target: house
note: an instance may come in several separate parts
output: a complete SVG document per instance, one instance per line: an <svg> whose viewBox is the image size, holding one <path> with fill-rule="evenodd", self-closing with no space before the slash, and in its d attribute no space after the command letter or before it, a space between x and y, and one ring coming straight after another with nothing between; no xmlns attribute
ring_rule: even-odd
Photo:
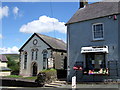
<svg viewBox="0 0 120 90"><path fill-rule="evenodd" d="M11 74L11 68L10 70L7 66L7 61L8 61L5 55L1 55L0 53L0 76L7 76Z"/></svg>
<svg viewBox="0 0 120 90"><path fill-rule="evenodd" d="M20 49L19 52L20 50L20 75L25 76L36 76L41 70L53 68L58 70L60 70L58 69L63 70L67 68L67 64L66 49L66 44L61 40L51 37L37 33L34 33Z"/></svg>
<svg viewBox="0 0 120 90"><path fill-rule="evenodd" d="M67 77L68 81L71 81L71 78L76 75L77 79L77 81L104 81L113 79L117 80L120 79L120 0L117 1L119 2L104 2L106 1L91 3L93 4L87 4L86 0L82 0L80 7L78 10L66 24L67 28L67 38L68 66L68 75Z"/></svg>

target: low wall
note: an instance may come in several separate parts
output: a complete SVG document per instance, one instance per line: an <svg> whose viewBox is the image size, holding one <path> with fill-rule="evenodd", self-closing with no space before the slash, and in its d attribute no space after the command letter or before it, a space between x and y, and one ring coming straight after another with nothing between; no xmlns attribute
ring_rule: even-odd
<svg viewBox="0 0 120 90"><path fill-rule="evenodd" d="M2 80L2 86L8 86L21 87L41 87L43 85L38 85L38 84L34 82L22 81L18 80L4 79L0 79L1 82Z"/></svg>
<svg viewBox="0 0 120 90"><path fill-rule="evenodd" d="M1 72L0 70L0 76L6 76L11 75L11 72L9 71L3 71Z"/></svg>

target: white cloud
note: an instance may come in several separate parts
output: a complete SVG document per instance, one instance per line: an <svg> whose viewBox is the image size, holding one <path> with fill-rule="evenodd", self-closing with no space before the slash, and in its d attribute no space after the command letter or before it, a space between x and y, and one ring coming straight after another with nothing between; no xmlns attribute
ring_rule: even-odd
<svg viewBox="0 0 120 90"><path fill-rule="evenodd" d="M16 16L18 14L19 10L19 8L18 7L14 7L13 10L13 12Z"/></svg>
<svg viewBox="0 0 120 90"><path fill-rule="evenodd" d="M0 35L0 39L4 38L3 37L1 33Z"/></svg>
<svg viewBox="0 0 120 90"><path fill-rule="evenodd" d="M20 28L20 32L29 33L39 32L40 33L50 32L54 31L54 30L59 32L62 33L66 33L67 27L63 24L66 24L64 22L60 22L59 20L55 18L51 18L44 15L44 16L39 17L39 19L37 20L35 20L24 25Z"/></svg>
<svg viewBox="0 0 120 90"><path fill-rule="evenodd" d="M7 17L8 16L9 8L8 6L3 6L5 7L0 7L0 18L1 20L4 16Z"/></svg>
<svg viewBox="0 0 120 90"><path fill-rule="evenodd" d="M19 52L18 53L19 48L15 46L11 47L13 48L6 48L2 47L4 48L0 48L0 54L18 54Z"/></svg>

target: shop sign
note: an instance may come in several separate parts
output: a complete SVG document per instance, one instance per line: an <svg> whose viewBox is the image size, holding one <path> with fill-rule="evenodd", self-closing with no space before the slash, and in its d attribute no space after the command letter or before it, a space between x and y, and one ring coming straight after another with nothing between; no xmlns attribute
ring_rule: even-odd
<svg viewBox="0 0 120 90"><path fill-rule="evenodd" d="M105 47L100 48L96 47L82 47L81 49L81 53L96 52L103 52L108 53L108 47L107 46Z"/></svg>

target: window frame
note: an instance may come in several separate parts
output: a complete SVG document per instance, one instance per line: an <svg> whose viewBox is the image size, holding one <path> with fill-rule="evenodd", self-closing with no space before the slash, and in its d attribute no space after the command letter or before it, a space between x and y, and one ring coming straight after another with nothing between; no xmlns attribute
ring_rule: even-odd
<svg viewBox="0 0 120 90"><path fill-rule="evenodd" d="M107 68L106 61L106 54L104 53L89 53L85 55L85 68L90 69L89 67L90 63L89 64L90 60L89 61L88 56L90 58L94 60L94 62L96 62L95 59L96 61L95 56L96 55L103 55L103 61L102 62L104 63L100 64L104 66L102 67L101 65L100 68L105 68L103 69ZM92 60L91 61L91 64L95 70L96 68L95 69L95 64L96 63L92 64Z"/></svg>
<svg viewBox="0 0 120 90"><path fill-rule="evenodd" d="M104 40L104 23L96 23L92 24L92 34L93 40ZM95 38L94 31L94 26L98 25L101 24L102 24L103 28L102 26L103 30L103 38Z"/></svg>
<svg viewBox="0 0 120 90"><path fill-rule="evenodd" d="M39 59L38 58L38 49L36 49L35 52L35 60Z"/></svg>
<svg viewBox="0 0 120 90"><path fill-rule="evenodd" d="M34 60L34 49L32 49L31 52L31 60Z"/></svg>
<svg viewBox="0 0 120 90"><path fill-rule="evenodd" d="M24 63L23 68L26 69L27 69L27 65L28 53L26 51L24 54Z"/></svg>
<svg viewBox="0 0 120 90"><path fill-rule="evenodd" d="M47 50L43 50L42 54L43 58L43 69L48 69L48 59L47 56L48 58L48 54ZM45 58L45 56L46 56L46 57ZM45 66L44 67L44 65L45 65Z"/></svg>

